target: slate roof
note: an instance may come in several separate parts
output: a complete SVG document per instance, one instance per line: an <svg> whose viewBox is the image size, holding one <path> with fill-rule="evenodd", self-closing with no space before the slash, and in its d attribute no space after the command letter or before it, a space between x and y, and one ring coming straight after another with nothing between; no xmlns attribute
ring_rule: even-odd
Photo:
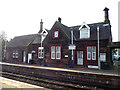
<svg viewBox="0 0 120 90"><path fill-rule="evenodd" d="M105 39L109 39L111 35L111 25L109 24L105 24L102 22L99 23L87 24L90 28L90 38L87 38L88 41L89 40L97 40L97 26L99 26L99 37L101 40ZM80 39L80 30L79 29L81 25L72 27L73 29L74 35L77 41L82 40L87 40L86 39Z"/></svg>
<svg viewBox="0 0 120 90"><path fill-rule="evenodd" d="M41 42L41 37L39 33L38 33L32 43L33 44L40 44Z"/></svg>
<svg viewBox="0 0 120 90"><path fill-rule="evenodd" d="M7 47L22 47L27 46L31 43L32 43L34 39L35 39L38 34L33 34L29 35L26 35L14 37L7 45Z"/></svg>
<svg viewBox="0 0 120 90"><path fill-rule="evenodd" d="M70 32L70 28L58 21L56 21L56 25L57 23L63 31L64 31L66 35L70 38L70 34L71 36Z"/></svg>
<svg viewBox="0 0 120 90"><path fill-rule="evenodd" d="M68 27L59 22L56 22L61 28L70 39L71 37L71 30L69 29L73 28L74 40L78 41L81 40L97 40L97 27L98 25L100 29L99 30L99 35L101 40L104 39L109 39L110 37L111 35L112 37L111 30L111 25L109 24L105 24L102 22L97 23L87 24L90 28L90 38L84 39L80 39L80 32L79 27L80 29L81 25L76 26Z"/></svg>

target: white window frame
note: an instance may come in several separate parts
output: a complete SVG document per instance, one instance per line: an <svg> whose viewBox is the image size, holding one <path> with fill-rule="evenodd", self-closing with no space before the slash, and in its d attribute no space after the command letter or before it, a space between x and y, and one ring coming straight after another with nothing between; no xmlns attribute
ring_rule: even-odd
<svg viewBox="0 0 120 90"><path fill-rule="evenodd" d="M54 38L58 38L59 31L58 33L57 29L55 32L54 30Z"/></svg>
<svg viewBox="0 0 120 90"><path fill-rule="evenodd" d="M96 47L92 47L92 56L92 60L96 60ZM95 48L95 52L93 49L93 48ZM95 56L94 57L94 55L95 55Z"/></svg>
<svg viewBox="0 0 120 90"><path fill-rule="evenodd" d="M13 58L17 57L16 56L15 51L13 51Z"/></svg>
<svg viewBox="0 0 120 90"><path fill-rule="evenodd" d="M16 50L16 52L15 57L18 58L18 50Z"/></svg>
<svg viewBox="0 0 120 90"><path fill-rule="evenodd" d="M87 49L87 60L91 60L91 49L89 53L88 51L88 48L92 49L91 48L91 47L88 46ZM90 53L90 58L88 57L89 55Z"/></svg>
<svg viewBox="0 0 120 90"><path fill-rule="evenodd" d="M87 60L96 60L96 46L88 46L87 49ZM88 53L88 48L90 48L90 51ZM89 55L90 53L90 58L88 57ZM95 48L95 50L92 49ZM95 55L95 56L94 57L94 55Z"/></svg>
<svg viewBox="0 0 120 90"><path fill-rule="evenodd" d="M60 46L56 46L56 55L56 59L61 59L61 47ZM58 51L57 49L58 47L59 49ZM57 56L58 54L59 56L58 58Z"/></svg>
<svg viewBox="0 0 120 90"><path fill-rule="evenodd" d="M13 50L13 58L18 58L18 50Z"/></svg>
<svg viewBox="0 0 120 90"><path fill-rule="evenodd" d="M87 28L87 27L83 28L80 30L80 39L84 39L84 38L90 38L90 29ZM84 37L82 36L83 34L87 34L87 36ZM84 30L87 30L87 33L84 32ZM84 32L84 33L83 33Z"/></svg>
<svg viewBox="0 0 120 90"><path fill-rule="evenodd" d="M61 46L51 46L51 59L57 59L57 60L60 60L61 59ZM52 48L54 48L54 52ZM54 54L54 55L53 55ZM58 56L57 56L58 55ZM54 56L54 57L53 57Z"/></svg>
<svg viewBox="0 0 120 90"><path fill-rule="evenodd" d="M55 46L51 46L51 59L55 59ZM53 49L54 47L54 51ZM54 57L53 58L53 56L54 56Z"/></svg>
<svg viewBox="0 0 120 90"><path fill-rule="evenodd" d="M38 58L40 58L40 59L44 57L44 48L43 47L39 47L38 50Z"/></svg>

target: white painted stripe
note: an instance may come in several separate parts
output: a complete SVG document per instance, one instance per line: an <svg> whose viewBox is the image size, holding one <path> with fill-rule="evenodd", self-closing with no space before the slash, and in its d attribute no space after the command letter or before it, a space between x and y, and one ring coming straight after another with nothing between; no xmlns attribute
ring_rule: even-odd
<svg viewBox="0 0 120 90"><path fill-rule="evenodd" d="M96 66L88 65L88 68L100 69L98 68L100 67Z"/></svg>

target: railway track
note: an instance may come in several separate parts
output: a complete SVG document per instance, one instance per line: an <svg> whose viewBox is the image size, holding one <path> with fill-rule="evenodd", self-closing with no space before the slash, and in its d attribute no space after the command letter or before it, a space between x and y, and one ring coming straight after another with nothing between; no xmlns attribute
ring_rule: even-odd
<svg viewBox="0 0 120 90"><path fill-rule="evenodd" d="M75 89L88 90L88 89L97 90L95 89L104 90L102 88L98 88L93 86L94 87L90 86L82 85L66 82L64 82L48 79L42 78L32 77L30 76L17 74L8 72L2 72L2 76L7 78L16 80L28 83L35 85L40 86L47 88L54 89Z"/></svg>

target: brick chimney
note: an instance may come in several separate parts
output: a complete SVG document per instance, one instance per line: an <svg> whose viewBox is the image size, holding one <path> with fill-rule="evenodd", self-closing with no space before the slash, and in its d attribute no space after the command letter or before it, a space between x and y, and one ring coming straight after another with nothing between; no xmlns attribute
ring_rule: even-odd
<svg viewBox="0 0 120 90"><path fill-rule="evenodd" d="M61 24L61 18L59 16L58 20Z"/></svg>
<svg viewBox="0 0 120 90"><path fill-rule="evenodd" d="M103 9L104 13L104 20L105 18L104 23L108 24L106 23L110 23L109 16L109 11L108 13L109 10L106 6L104 10Z"/></svg>
<svg viewBox="0 0 120 90"><path fill-rule="evenodd" d="M44 30L43 29L43 23L41 18L40 27L40 31Z"/></svg>

